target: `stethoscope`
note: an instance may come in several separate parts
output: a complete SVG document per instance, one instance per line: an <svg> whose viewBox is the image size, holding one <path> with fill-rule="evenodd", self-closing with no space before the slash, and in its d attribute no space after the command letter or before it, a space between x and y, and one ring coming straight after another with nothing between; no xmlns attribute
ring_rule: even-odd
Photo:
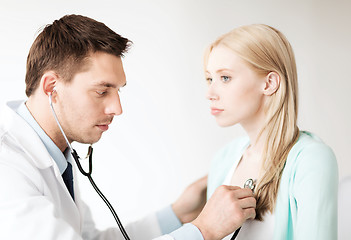
<svg viewBox="0 0 351 240"><path fill-rule="evenodd" d="M250 179L249 179L245 182L244 187L245 188L251 189L251 190L253 193L256 185L256 180ZM241 227L237 229L234 233L231 239L229 240L233 240L236 239L237 236L240 231Z"/></svg>
<svg viewBox="0 0 351 240"><path fill-rule="evenodd" d="M69 142L60 124L52 104L52 93L49 93L49 103L55 119L64 138L77 165L79 170L83 175L87 177L95 190L105 203L107 205L116 221L117 224L125 240L130 240L130 239L125 230L118 216L113 207L107 199L99 189L93 180L91 175L92 173L92 159L93 149L91 144L89 147L88 152L86 158L90 157L89 158L89 171L87 172L83 169L80 163L80 158Z"/></svg>

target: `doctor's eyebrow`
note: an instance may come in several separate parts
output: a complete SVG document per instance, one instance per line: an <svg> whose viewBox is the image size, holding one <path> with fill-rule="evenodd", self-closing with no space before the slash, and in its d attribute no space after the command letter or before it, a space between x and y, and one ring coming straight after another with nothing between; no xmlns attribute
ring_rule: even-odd
<svg viewBox="0 0 351 240"><path fill-rule="evenodd" d="M114 88L120 88L125 87L127 83L125 82L122 86L118 87L117 85L110 83L106 82L102 81L104 82L98 82L92 85L98 87Z"/></svg>

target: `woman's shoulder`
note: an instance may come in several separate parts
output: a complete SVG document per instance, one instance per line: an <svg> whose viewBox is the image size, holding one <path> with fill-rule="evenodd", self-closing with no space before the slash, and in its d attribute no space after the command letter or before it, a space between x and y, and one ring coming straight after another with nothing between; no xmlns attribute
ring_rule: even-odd
<svg viewBox="0 0 351 240"><path fill-rule="evenodd" d="M289 153L287 161L287 165L298 167L299 166L305 166L309 165L315 168L322 168L335 167L337 164L335 155L332 149L325 143L316 135L310 132L305 131L301 131L299 138L295 145L292 148Z"/></svg>
<svg viewBox="0 0 351 240"><path fill-rule="evenodd" d="M291 150L291 152L299 154L299 155L304 154L314 154L323 153L334 154L332 150L327 144L323 142L323 140L316 135L310 132L306 131L302 131L301 130L300 135L298 140Z"/></svg>

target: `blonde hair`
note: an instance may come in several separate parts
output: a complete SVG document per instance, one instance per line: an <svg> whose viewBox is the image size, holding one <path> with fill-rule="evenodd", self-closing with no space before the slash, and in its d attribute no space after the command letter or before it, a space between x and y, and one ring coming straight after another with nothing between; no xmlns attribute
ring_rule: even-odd
<svg viewBox="0 0 351 240"><path fill-rule="evenodd" d="M284 35L278 30L266 25L260 24L254 24L237 28L223 35L210 45L205 54L204 61L206 68L209 55L213 48L219 45L225 46L232 50L247 63L256 73L268 75L271 71L277 73L280 77L280 85L277 91L270 97L268 102L265 107L266 117L266 122L265 127L261 130L260 137L263 137L262 133L266 130L265 139L265 144L262 167L265 171L257 186L255 196L257 200L256 215L256 219L262 220L262 215L267 211L273 212L279 187L280 180L288 154L290 150L297 140L299 135L299 130L297 126L298 100L298 89L296 63L292 47Z"/></svg>

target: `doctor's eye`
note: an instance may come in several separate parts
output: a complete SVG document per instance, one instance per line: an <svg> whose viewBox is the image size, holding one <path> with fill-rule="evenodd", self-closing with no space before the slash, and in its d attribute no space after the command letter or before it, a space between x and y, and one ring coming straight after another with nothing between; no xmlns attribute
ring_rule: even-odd
<svg viewBox="0 0 351 240"><path fill-rule="evenodd" d="M221 76L221 80L224 82L227 82L231 80L231 77L227 76Z"/></svg>
<svg viewBox="0 0 351 240"><path fill-rule="evenodd" d="M96 91L96 93L100 96L102 96L106 94L108 92L106 91Z"/></svg>

